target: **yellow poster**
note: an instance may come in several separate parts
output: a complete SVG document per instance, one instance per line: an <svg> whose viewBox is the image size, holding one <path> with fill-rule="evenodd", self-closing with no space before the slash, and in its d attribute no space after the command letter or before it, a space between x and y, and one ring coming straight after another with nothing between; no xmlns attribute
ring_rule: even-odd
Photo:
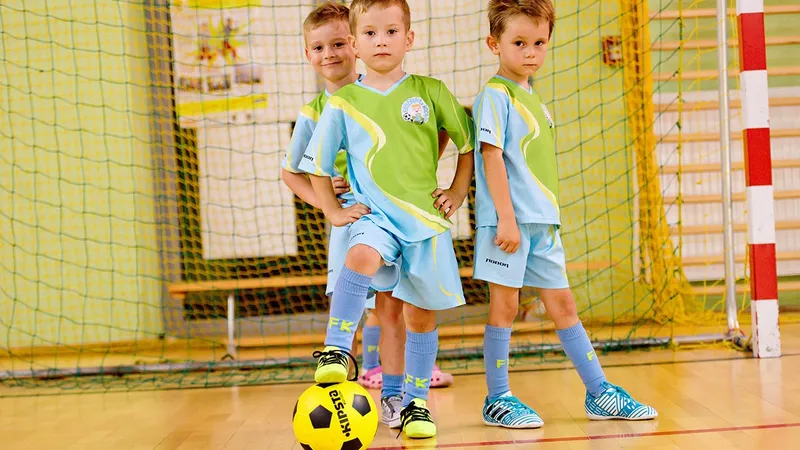
<svg viewBox="0 0 800 450"><path fill-rule="evenodd" d="M180 0L171 3L171 20L173 44L174 75L177 114L183 127L202 127L212 125L246 125L266 122L267 99L264 76L264 65L267 59L265 47L259 38L264 35L261 0Z"/></svg>

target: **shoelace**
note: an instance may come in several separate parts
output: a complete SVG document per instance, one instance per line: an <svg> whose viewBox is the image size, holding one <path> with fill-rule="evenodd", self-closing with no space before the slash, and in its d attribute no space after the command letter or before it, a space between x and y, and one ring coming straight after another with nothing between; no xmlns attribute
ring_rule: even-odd
<svg viewBox="0 0 800 450"><path fill-rule="evenodd" d="M401 411L401 426L397 438L401 435L407 422L416 421L425 421L433 423L430 411L425 408L419 407L412 403Z"/></svg>
<svg viewBox="0 0 800 450"><path fill-rule="evenodd" d="M501 406L515 416L518 416L523 413L527 414L531 412L531 409L528 407L517 398L515 397L502 397L499 399L501 402Z"/></svg>
<svg viewBox="0 0 800 450"><path fill-rule="evenodd" d="M388 409L390 413L390 414L394 415L394 413L396 409L392 402L385 398L381 400L381 402L384 409L384 410Z"/></svg>
<svg viewBox="0 0 800 450"><path fill-rule="evenodd" d="M344 350L333 350L329 351L315 351L311 354L313 358L318 358L323 365L332 364L338 364L346 366L348 357L353 361L355 369L355 374L352 379L348 378L349 381L356 381L359 373L359 367L356 360L352 354Z"/></svg>
<svg viewBox="0 0 800 450"><path fill-rule="evenodd" d="M624 397L629 400L633 400L629 393L622 388L618 386L613 385L609 385L604 391L603 393L609 393L609 391L611 391L616 394L620 394Z"/></svg>

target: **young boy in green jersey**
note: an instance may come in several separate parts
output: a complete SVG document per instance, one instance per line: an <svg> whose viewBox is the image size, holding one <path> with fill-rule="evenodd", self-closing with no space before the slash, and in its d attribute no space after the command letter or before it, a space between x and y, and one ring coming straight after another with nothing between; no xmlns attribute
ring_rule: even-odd
<svg viewBox="0 0 800 450"><path fill-rule="evenodd" d="M368 72L359 80L341 88L328 100L299 167L311 175L312 186L326 216L336 227L351 223L349 247L343 269L334 288L324 351L314 353L319 358L315 378L318 383L344 382L348 372L353 329L342 325L356 322L365 303L370 286L381 269L393 268L399 271L399 280L391 294L402 301L406 328L405 370L400 428L411 438L434 437L436 429L426 403L438 347L436 311L465 304L448 220L466 197L472 175L472 124L463 108L440 80L404 73L402 66L404 55L413 46L414 34L410 29L410 12L406 0L354 0L350 7L350 42L356 54L365 64ZM436 173L438 162L437 134L443 128L460 151L455 178L449 190L439 190ZM343 208L337 200L331 178L339 148L346 148L351 189L361 208L355 210Z"/></svg>
<svg viewBox="0 0 800 450"><path fill-rule="evenodd" d="M512 325L518 309L520 288L527 286L538 288L540 297L555 326L565 352L575 366L586 387L585 411L590 419L650 419L657 416L655 409L636 401L624 390L607 382L590 341L578 317L576 305L567 280L564 251L559 232L558 176L552 117L527 81L543 65L555 22L554 8L551 0L490 0L488 10L490 33L486 40L488 47L499 58L500 68L474 100L473 111L476 133L476 226L474 278L489 282L490 305L484 343L485 376L489 392L483 406L483 418L486 425L513 428L539 428L544 423L535 411L510 393L508 375L509 345Z"/></svg>
<svg viewBox="0 0 800 450"><path fill-rule="evenodd" d="M347 39L349 32L349 7L331 2L327 2L314 9L306 18L303 25L306 57L314 69L325 81L326 90L301 109L294 129L291 144L282 166L282 179L295 194L307 203L316 207L320 207L309 180L305 174L297 169L321 113L331 94L359 78L355 68L355 55ZM368 312L362 332L364 372L359 378L359 383L366 387L381 389L382 421L393 428L399 426L402 388L403 352L405 337L405 328L402 318L402 305L398 302L387 302L391 292L379 292L370 296L366 305ZM326 295L331 295L344 261L349 236L348 232L349 226L339 227L331 228L328 252L328 277ZM346 207L356 205L347 180L346 152L340 151L336 159L333 183L340 202ZM434 376L443 387L452 383L452 375L440 372ZM440 155L449 141L447 134L442 133L439 139ZM384 376L378 353L383 348L386 384L382 383ZM385 322L383 342L380 346L380 321Z"/></svg>

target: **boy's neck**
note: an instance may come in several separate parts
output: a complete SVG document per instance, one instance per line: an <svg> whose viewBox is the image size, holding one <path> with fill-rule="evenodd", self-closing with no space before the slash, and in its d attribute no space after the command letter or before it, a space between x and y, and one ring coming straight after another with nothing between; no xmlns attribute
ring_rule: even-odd
<svg viewBox="0 0 800 450"><path fill-rule="evenodd" d="M388 72L381 72L373 70L367 67L366 75L361 79L361 84L371 87L380 91L386 91L406 75L400 64L396 67Z"/></svg>
<svg viewBox="0 0 800 450"><path fill-rule="evenodd" d="M326 90L331 94L335 93L338 89L342 87L352 83L358 80L358 73L354 71L350 75L336 81L332 81L327 79L325 81Z"/></svg>
<svg viewBox="0 0 800 450"><path fill-rule="evenodd" d="M516 83L526 90L530 90L530 86L528 82L528 77L512 73L501 66L496 74Z"/></svg>

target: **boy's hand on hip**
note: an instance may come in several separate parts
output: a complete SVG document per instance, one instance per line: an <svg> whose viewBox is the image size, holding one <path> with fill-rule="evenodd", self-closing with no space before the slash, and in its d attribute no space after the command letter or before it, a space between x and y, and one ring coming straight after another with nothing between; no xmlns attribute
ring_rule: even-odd
<svg viewBox="0 0 800 450"><path fill-rule="evenodd" d="M515 220L507 220L499 219L497 226L497 230L494 242L500 249L507 253L514 253L518 250L521 238L519 229Z"/></svg>
<svg viewBox="0 0 800 450"><path fill-rule="evenodd" d="M346 193L350 191L350 186L348 182L342 177L332 177L332 182L334 189L335 194L338 196ZM342 204L346 203L344 199L339 198L339 202Z"/></svg>
<svg viewBox="0 0 800 450"><path fill-rule="evenodd" d="M370 209L366 206L362 204L356 204L346 208L338 208L329 214L328 213L328 218L332 225L339 227L353 223L366 214L370 214Z"/></svg>
<svg viewBox="0 0 800 450"><path fill-rule="evenodd" d="M432 193L432 197L435 199L434 206L439 212L443 214L445 219L449 219L463 203L466 196L465 192L464 194L451 189L443 190L438 188Z"/></svg>

